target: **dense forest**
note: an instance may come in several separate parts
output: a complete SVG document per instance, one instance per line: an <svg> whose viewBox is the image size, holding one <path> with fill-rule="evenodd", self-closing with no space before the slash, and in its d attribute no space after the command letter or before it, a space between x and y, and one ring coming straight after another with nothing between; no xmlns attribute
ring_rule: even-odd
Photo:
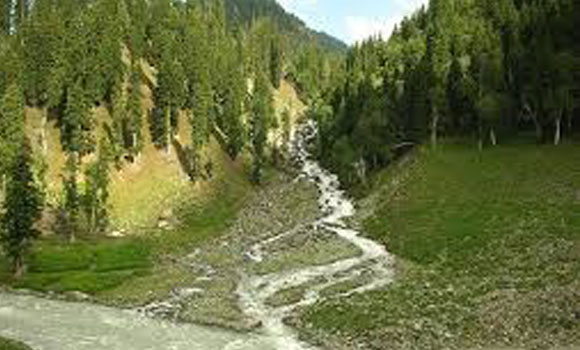
<svg viewBox="0 0 580 350"><path fill-rule="evenodd" d="M272 104L272 93L285 75L307 96L315 96L322 81L330 86L331 64L339 65L344 45L336 40L310 30L298 19L288 14L274 1L248 2L244 1L102 0L36 0L2 0L0 18L0 160L7 212L13 210L27 212L26 226L31 227L42 211L45 194L44 176L47 166L42 150L27 145L37 142L27 139L25 109L30 108L40 109L43 126L47 120L56 121L60 133L60 144L67 158L62 174L62 193L55 204L59 212L59 230L73 241L78 233L102 233L109 225L107 206L111 170L135 161L142 151L146 132L160 151L168 150L175 142L181 116L185 116L191 131L182 155L187 173L192 181L202 180L211 171L212 161L200 155L212 135L233 160L246 150L253 160L252 180L259 184L268 153L268 133L278 127ZM37 233L22 227L23 232L15 232L8 217L3 232L16 269L20 264L20 253ZM142 85L148 86L153 92L153 109L147 112L142 105ZM93 110L98 107L106 107L108 118L97 117Z"/></svg>
<svg viewBox="0 0 580 350"><path fill-rule="evenodd" d="M43 180L47 165L26 135L26 108L40 108L44 119L55 120L60 131L60 144L68 159L62 173L62 193L58 200L60 230L72 240L77 232L99 233L108 226L109 171L139 157L146 132L160 151L168 149L175 142L181 116L186 116L191 131L183 152L187 173L193 182L204 178L211 169L211 160L200 155L212 134L233 160L247 150L253 159L252 180L259 184L268 156L268 132L283 127L274 115L271 96L283 77L294 83L319 125L318 153L323 162L338 173L348 186L366 181L368 174L385 166L408 147L429 141L434 148L441 137L475 140L479 148L532 135L538 143L558 143L574 135L580 90L580 34L575 28L575 19L580 16L580 6L572 0L522 0L466 1L434 0L398 25L388 41L376 36L345 51L342 42L307 28L297 17L287 14L276 1L70 0L2 0L0 22L0 169L7 208L24 205L31 225L41 213L45 195ZM24 232L9 233L13 224L6 220L5 240L21 252ZM142 106L141 85L151 87L154 107L148 113ZM93 109L100 106L108 110L108 119L96 118Z"/></svg>
<svg viewBox="0 0 580 350"><path fill-rule="evenodd" d="M441 137L471 139L481 147L514 140L531 133L539 143L560 143L563 138L570 138L578 128L576 121L580 96L580 32L576 27L580 6L577 1L561 0L476 0L466 1L432 0L427 8L421 9L398 25L388 42L377 37L355 45L346 57L346 71L337 86L325 96L325 102L311 111L321 124L320 148L321 158L351 184L362 182L367 173L385 166L402 150L414 144L429 142L435 147Z"/></svg>
<svg viewBox="0 0 580 350"><path fill-rule="evenodd" d="M58 349L103 346L128 350L146 347L185 349L344 349L567 349L580 343L580 59L579 0L430 0L395 26L388 39L375 35L351 45L312 29L274 0L0 0L0 349L30 349L19 342ZM357 1L331 2L334 8L316 7L330 18L341 15L347 28ZM364 16L395 16L377 13L374 0Z"/></svg>

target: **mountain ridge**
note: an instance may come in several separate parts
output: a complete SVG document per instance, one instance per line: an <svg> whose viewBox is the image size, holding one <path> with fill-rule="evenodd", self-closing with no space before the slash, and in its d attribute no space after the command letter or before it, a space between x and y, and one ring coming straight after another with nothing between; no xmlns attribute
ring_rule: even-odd
<svg viewBox="0 0 580 350"><path fill-rule="evenodd" d="M307 26L304 21L294 14L286 10L275 0L225 0L226 12L229 22L246 26L251 24L253 20L262 17L268 17L274 20L279 26L281 31L290 34L297 35L293 38L295 42L300 42L304 39L313 39L323 48L330 51L346 52L348 45L339 39L325 32L315 30Z"/></svg>

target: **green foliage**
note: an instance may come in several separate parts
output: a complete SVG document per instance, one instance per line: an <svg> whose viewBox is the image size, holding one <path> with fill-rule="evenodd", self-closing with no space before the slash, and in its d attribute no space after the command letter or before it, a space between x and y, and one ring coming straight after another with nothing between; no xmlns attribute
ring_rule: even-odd
<svg viewBox="0 0 580 350"><path fill-rule="evenodd" d="M31 350L31 348L26 345L22 343L7 339L0 337L0 349L5 350Z"/></svg>
<svg viewBox="0 0 580 350"><path fill-rule="evenodd" d="M17 155L10 167L8 174L9 175L6 187L6 193L3 205L4 209L0 221L0 240L4 251L11 261L13 270L16 275L20 275L24 266L24 256L29 250L33 241L39 234L35 227L35 223L40 217L42 210L42 196L36 184L32 168L32 152L27 140L23 138L21 142Z"/></svg>
<svg viewBox="0 0 580 350"><path fill-rule="evenodd" d="M258 72L256 76L254 90L252 95L250 123L250 136L252 147L253 161L252 180L256 183L260 183L263 176L263 170L265 159L265 149L270 121L273 117L273 111L272 98L269 83L264 73Z"/></svg>
<svg viewBox="0 0 580 350"><path fill-rule="evenodd" d="M12 8L12 0L0 0L0 35L7 35L10 33L11 19L10 15Z"/></svg>
<svg viewBox="0 0 580 350"><path fill-rule="evenodd" d="M23 64L23 88L28 100L34 105L43 105L47 102L49 94L52 71L57 64L58 54L61 44L59 39L60 23L60 19L57 11L51 0L38 0L35 5L30 16L21 29L22 44L25 49L22 56Z"/></svg>
<svg viewBox="0 0 580 350"><path fill-rule="evenodd" d="M4 175L8 173L12 165L18 156L22 143L21 141L24 136L24 124L25 120L24 111L24 101L22 93L18 85L12 83L8 88L5 94L0 101L0 175Z"/></svg>
<svg viewBox="0 0 580 350"><path fill-rule="evenodd" d="M109 222L108 212L109 182L109 172L111 157L110 146L106 140L101 141L98 157L92 164L89 164L85 171L85 186L82 198L82 204L88 233L102 233L107 229Z"/></svg>
<svg viewBox="0 0 580 350"><path fill-rule="evenodd" d="M67 236L72 243L81 230L81 195L78 184L78 177L79 167L77 158L74 153L67 157L66 165L63 176L63 198L61 202L60 215L59 221L60 226L59 231Z"/></svg>
<svg viewBox="0 0 580 350"><path fill-rule="evenodd" d="M141 90L141 75L139 69L135 67L137 63L133 63L131 79L131 87L125 110L126 116L124 120L122 131L123 134L124 146L132 157L136 156L142 151L143 145L143 137L142 133L143 125L143 116L144 112L141 103L142 99Z"/></svg>
<svg viewBox="0 0 580 350"><path fill-rule="evenodd" d="M96 141L105 129L118 166L123 159L133 160L143 148L143 109L141 105L141 86L146 83L153 92L154 105L149 115L151 140L159 148L169 149L174 143L180 114L188 115L192 132L190 145L183 147L192 166L190 177L197 178L203 171L203 149L213 133L233 160L243 151L247 135L244 119L251 107L247 100L248 84L257 73L266 75L272 86L279 88L280 79L303 57L316 57L306 64L312 71L301 76L295 69L293 74L313 100L328 92L331 84L330 73L340 62L337 54L330 65L330 52L341 52L340 44L321 34L309 32L298 19L288 14L275 2L241 2L229 0L176 2L172 0L96 0L92 1L12 0L1 2L2 6L10 9L0 21L5 28L4 35L0 36L0 95L12 83L19 84L29 105L47 109L49 116L58 120L62 149L83 165L83 158L97 151ZM112 119L111 123L93 120L95 107L106 106ZM264 121L267 129L277 120L268 115ZM147 63L154 68L151 75Z"/></svg>
<svg viewBox="0 0 580 350"><path fill-rule="evenodd" d="M186 93L185 84L185 72L179 57L177 33L171 29L177 25L177 14L169 1L160 0L155 2L153 10L157 17L158 23L152 28L152 52L158 72L157 77L157 85L154 92L155 107L152 113L151 132L153 142L160 148L166 148L170 145L177 130L177 116L179 111L185 104Z"/></svg>
<svg viewBox="0 0 580 350"><path fill-rule="evenodd" d="M291 51L299 52L312 41L316 42L322 49L328 52L339 53L344 53L347 49L346 44L335 38L323 33L314 31L306 27L302 20L291 14L287 13L281 5L276 1L250 0L225 0L226 16L231 27L240 26L244 28L251 27L257 18L269 18L278 25L280 32L284 33L289 41L288 46Z"/></svg>
<svg viewBox="0 0 580 350"><path fill-rule="evenodd" d="M559 143L561 135L572 135L577 129L574 120L577 113L577 97L580 86L572 80L578 73L578 45L574 38L572 13L576 5L566 0L535 2L509 0L479 1L431 0L428 9L422 8L410 17L403 20L388 41L372 38L351 48L346 59L345 78L337 78L329 93L321 93L307 87L317 81L323 81L311 65L317 61L315 50L308 53L309 58L299 61L299 85L312 96L320 95L333 109L334 121L321 128L321 158L337 172L350 173L329 161L338 157L331 154L335 143L351 144L362 158L355 160L361 169L375 170L389 163L389 154L398 151L400 145L425 142L429 134L432 144L436 145L440 135L451 137L469 137L476 134L481 146L485 135L489 134L491 143L496 144L498 134L505 140L516 136L520 132L534 131L539 142L546 142L546 132L554 132L554 142ZM343 164L348 169L353 169L354 164Z"/></svg>
<svg viewBox="0 0 580 350"><path fill-rule="evenodd" d="M89 153L94 150L94 143L92 131L94 127L94 123L90 107L89 99L82 87L80 80L68 89L66 101L66 108L62 120L60 121L61 137L61 145L66 152L75 153L81 156Z"/></svg>
<svg viewBox="0 0 580 350"><path fill-rule="evenodd" d="M285 146L285 152L287 149L287 147L290 147L291 135L292 128L291 121L291 113L289 109L285 108L282 112L281 116L282 128L282 144L284 148Z"/></svg>
<svg viewBox="0 0 580 350"><path fill-rule="evenodd" d="M88 13L89 17L86 24L90 27L92 41L94 46L91 51L91 66L87 68L92 70L89 80L88 88L96 90L93 96L93 101L111 101L111 97L123 82L126 66L122 59L124 35L127 31L129 18L125 1L113 0L101 0L96 2L94 6L89 9Z"/></svg>
<svg viewBox="0 0 580 350"><path fill-rule="evenodd" d="M21 55L22 47L15 38L11 37L0 36L0 95L4 95L8 87L13 84L19 85L19 89L22 90L22 86L20 84L22 77L22 62Z"/></svg>
<svg viewBox="0 0 580 350"><path fill-rule="evenodd" d="M109 223L108 208L109 186L110 181L109 173L114 154L109 141L104 137L100 144L99 151L96 159L84 167L83 183L79 182L80 163L75 153L68 157L63 177L63 196L60 204L59 231L74 242L79 235L104 233Z"/></svg>
<svg viewBox="0 0 580 350"><path fill-rule="evenodd" d="M280 81L282 73L281 74L282 66L282 56L280 44L280 39L279 35L274 35L271 41L270 54L270 65L269 63L271 82L272 86L277 89L280 87Z"/></svg>
<svg viewBox="0 0 580 350"><path fill-rule="evenodd" d="M161 299L174 285L172 265L168 266L166 256L187 254L223 234L248 196L250 187L242 173L229 174L217 187L218 192L206 202L202 203L195 201L186 204L178 212L180 226L173 231L165 231L143 236L111 239L100 236L81 236L73 243L66 243L59 237L48 237L40 239L27 259L28 273L16 282L2 273L6 262L0 254L0 277L3 283L17 287L47 292L81 291L105 300L125 303L135 301L135 305L141 305L151 301L152 292ZM190 272L186 270L177 277L186 279Z"/></svg>
<svg viewBox="0 0 580 350"><path fill-rule="evenodd" d="M243 59L241 45L237 44L231 43L232 50L224 52L224 54L229 54L225 84L225 91L223 109L223 118L217 120L222 122L217 124L224 131L228 139L227 144L227 151L232 159L236 159L241 152L245 142L245 131L242 119L244 108L244 102L246 98L247 83L245 77L243 67L240 63Z"/></svg>

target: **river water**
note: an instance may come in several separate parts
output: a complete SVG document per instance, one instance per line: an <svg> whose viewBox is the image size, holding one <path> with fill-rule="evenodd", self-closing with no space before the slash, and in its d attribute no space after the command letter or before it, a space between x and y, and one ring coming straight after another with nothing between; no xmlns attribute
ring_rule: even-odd
<svg viewBox="0 0 580 350"><path fill-rule="evenodd" d="M356 279L361 274L357 267L363 266L372 272L372 278L364 284L344 293L346 295L383 287L391 282L393 277L392 258L382 245L360 236L359 232L350 228L344 220L354 214L354 206L341 189L337 177L324 169L311 157L308 147L316 136L317 129L314 122L310 121L303 124L296 133L292 146L292 152L302 170L301 176L316 184L319 191L319 204L323 213L323 217L312 223L312 227L329 231L356 246L363 252L360 256L340 260L328 265L314 266L260 276L244 275L238 289L240 304L245 313L262 324L261 330L253 334L242 334L221 329L190 325L178 325L165 321L152 319L138 312L114 309L95 305L47 300L30 296L0 295L0 335L26 342L38 350L270 350L313 350L314 348L300 341L292 329L284 325L283 320L299 307L310 305L321 299L320 291L334 284ZM280 307L267 306L266 300L277 292L293 287L307 285L306 291L302 299L294 304ZM273 237L254 246L246 253L257 260L265 259L261 249L277 239ZM317 282L321 277L325 277L324 283Z"/></svg>

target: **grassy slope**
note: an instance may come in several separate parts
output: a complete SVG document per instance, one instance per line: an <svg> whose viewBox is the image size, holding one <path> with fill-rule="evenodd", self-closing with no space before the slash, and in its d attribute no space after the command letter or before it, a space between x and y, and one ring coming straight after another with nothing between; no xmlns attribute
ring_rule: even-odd
<svg viewBox="0 0 580 350"><path fill-rule="evenodd" d="M388 171L380 185L379 204L373 216L365 222L365 229L371 237L385 243L391 252L398 256L403 267L401 277L389 290L370 293L345 300L332 300L318 305L306 312L302 318L307 331L320 330L344 342L348 339L365 342L373 349L407 349L468 348L476 346L509 346L531 348L546 348L580 343L580 148L577 144L555 147L528 145L514 145L485 150L481 155L474 149L456 145L446 145L436 152L423 151L415 155L411 163Z"/></svg>
<svg viewBox="0 0 580 350"><path fill-rule="evenodd" d="M241 164L228 162L226 154L217 154L214 180L203 191L195 190L200 185L192 185L183 189L188 196L174 194L173 200L180 199L180 206L176 207L175 214L180 224L174 229L169 231L150 229L144 234L119 239L90 237L82 238L73 244L65 243L61 237L47 236L38 241L29 259L29 272L17 281L11 280L5 264L0 264L0 280L17 287L37 290L62 292L71 291L83 291L114 302L118 297L124 299L127 294L134 294L131 301L140 302L155 297L154 293L163 293L169 289L172 282L170 265L166 263L168 254L178 255L220 234L233 218L251 189L247 176Z"/></svg>
<svg viewBox="0 0 580 350"><path fill-rule="evenodd" d="M0 283L19 288L58 292L79 291L88 293L105 302L123 304L140 304L166 295L172 286L188 278L191 274L172 262L178 255L189 253L206 242L221 235L234 218L252 189L248 181L247 165L251 160L245 155L233 163L213 139L206 148L204 158L213 162L213 178L209 181L202 181L192 184L182 170L174 149L168 154L153 148L145 125L145 147L136 164L127 164L120 170L112 173L110 206L113 226L128 233L127 238L82 237L73 245L54 235L45 236L37 242L31 255L28 259L29 272L19 280L12 280L6 262L0 254ZM60 188L60 173L64 163L64 156L60 148L58 130L50 123L45 126L47 146L46 151L48 189L53 205ZM291 85L283 81L280 91L276 93L275 104L278 111L284 106L289 106L295 115L300 114L303 107ZM38 150L41 150L42 112L36 109L28 109L27 129ZM154 229L159 217L169 211L179 224L175 229L168 231ZM181 115L178 139L182 144L189 138L190 131L186 118ZM144 85L142 93L144 97L142 102L145 109L152 108L150 89ZM108 119L107 110L100 108L95 111L96 120L103 121Z"/></svg>

